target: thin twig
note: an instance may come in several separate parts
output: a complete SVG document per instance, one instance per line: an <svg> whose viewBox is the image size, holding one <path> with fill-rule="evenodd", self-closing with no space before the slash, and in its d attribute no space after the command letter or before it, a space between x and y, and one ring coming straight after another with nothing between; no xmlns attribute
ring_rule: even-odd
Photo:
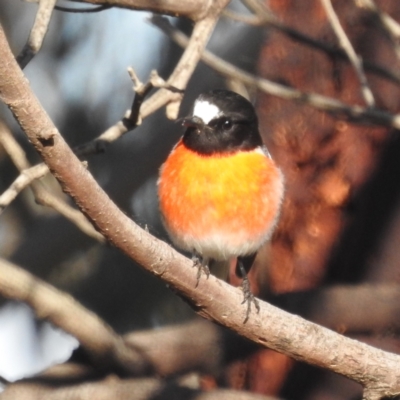
<svg viewBox="0 0 400 400"><path fill-rule="evenodd" d="M140 115L140 108L145 98L150 92L154 87L153 83L150 78L144 85L140 80L132 67L128 67L128 72L134 85L133 88L135 94L134 98L128 118L124 118L124 123L127 129L130 130L137 126L141 125L142 121Z"/></svg>
<svg viewBox="0 0 400 400"><path fill-rule="evenodd" d="M332 5L331 0L321 0L321 3L324 8L331 25L335 33L340 45L346 53L356 73L360 83L361 87L361 92L365 102L369 107L375 107L375 102L374 97L369 85L363 69L361 57L357 55L347 35L346 34Z"/></svg>
<svg viewBox="0 0 400 400"><path fill-rule="evenodd" d="M67 7L59 6L56 5L54 8L55 10L64 12L73 13L94 13L103 11L112 8L112 6L110 5L104 5L96 7L88 8L71 8Z"/></svg>
<svg viewBox="0 0 400 400"><path fill-rule="evenodd" d="M13 200L17 197L19 193L32 183L32 182L45 176L49 171L47 166L43 162L30 168L22 170L20 174L9 187L8 189L3 192L0 196L0 215L6 207L11 204Z"/></svg>
<svg viewBox="0 0 400 400"><path fill-rule="evenodd" d="M34 168L33 173L23 150L8 129L3 124L0 128L0 142L18 170L20 171L20 176L30 176L30 184L37 203L46 206L51 207L73 223L82 231L89 236L102 243L105 241L103 236L94 229L92 225L82 213L48 191L41 182L32 180L32 174L44 173L44 167L40 164ZM6 196L6 200L10 198L10 194L15 196L19 193L15 191L19 188L22 190L22 186L16 187L15 181L8 190L1 197ZM25 181L22 177L20 180ZM2 206L0 201L0 207ZM2 208L4 209L4 204Z"/></svg>
<svg viewBox="0 0 400 400"><path fill-rule="evenodd" d="M21 52L17 57L17 61L22 69L26 67L26 66L38 52L41 48L43 43L44 38L47 32L51 17L55 4L57 0L40 0L36 16L28 41Z"/></svg>
<svg viewBox="0 0 400 400"><path fill-rule="evenodd" d="M183 95L184 91L173 86L164 81L158 74L156 70L154 70L151 72L149 80L144 85L140 80L133 69L134 68L129 67L128 72L134 85L135 96L132 105L131 110L128 117L123 119L123 122L129 131L142 123L142 119L140 114L140 110L143 102L147 96L153 88L162 88L167 90L173 93L178 93Z"/></svg>
<svg viewBox="0 0 400 400"><path fill-rule="evenodd" d="M146 114L142 111L144 102L147 104L152 104L152 99L148 99L149 103L145 102L145 99L153 88L160 88L164 90L166 94L165 99L166 103L168 100L167 96L169 92L172 94L179 93L180 95L184 92L170 85L161 78L156 71L152 71L148 80L146 83L142 83L137 76L133 68L129 67L128 72L134 84L134 88L135 94L130 111L127 111L125 117L109 128L96 138L88 142L74 148L75 154L80 157L105 151L105 147L112 142L113 142L128 132L131 131L141 124L143 119L150 115L151 113Z"/></svg>
<svg viewBox="0 0 400 400"><path fill-rule="evenodd" d="M202 56L202 61L219 73L230 78L241 80L248 85L254 86L266 93L279 97L304 103L320 110L335 114L339 114L345 116L352 121L364 123L370 123L400 129L400 114L391 114L382 110L350 105L329 97L313 93L306 93L301 91L251 74L223 60L205 49ZM166 33L173 41L182 47L186 47L188 40L187 36L174 27L165 19L157 19L152 22Z"/></svg>

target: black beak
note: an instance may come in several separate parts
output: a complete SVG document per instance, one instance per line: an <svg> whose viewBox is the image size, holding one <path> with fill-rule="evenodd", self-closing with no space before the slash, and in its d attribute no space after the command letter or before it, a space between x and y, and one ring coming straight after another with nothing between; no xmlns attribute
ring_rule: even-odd
<svg viewBox="0 0 400 400"><path fill-rule="evenodd" d="M181 121L182 125L189 128L189 127L194 128L201 129L204 127L204 123L202 119L196 116L192 116L190 117L183 118L179 121Z"/></svg>

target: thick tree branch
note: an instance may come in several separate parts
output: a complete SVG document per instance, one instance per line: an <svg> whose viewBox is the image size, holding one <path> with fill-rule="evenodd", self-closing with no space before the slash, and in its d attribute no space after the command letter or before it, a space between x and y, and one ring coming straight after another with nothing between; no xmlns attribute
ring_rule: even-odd
<svg viewBox="0 0 400 400"><path fill-rule="evenodd" d="M129 219L108 197L70 149L32 92L10 49L2 29L0 33L0 98L9 108L29 139L60 183L64 191L72 196L79 207L90 219L97 228L110 242L153 274L161 278L178 293L189 301L198 314L224 325L259 344L281 352L298 360L307 362L343 375L360 383L366 388L365 398L371 400L400 393L400 372L398 368L400 357L339 335L327 329L280 310L265 302L260 302L261 309L258 314L252 313L247 323L243 324L245 310L242 304L242 294L240 290L211 276L207 280L204 276L196 288L196 271L192 266L192 262L175 251L165 243L156 239Z"/></svg>

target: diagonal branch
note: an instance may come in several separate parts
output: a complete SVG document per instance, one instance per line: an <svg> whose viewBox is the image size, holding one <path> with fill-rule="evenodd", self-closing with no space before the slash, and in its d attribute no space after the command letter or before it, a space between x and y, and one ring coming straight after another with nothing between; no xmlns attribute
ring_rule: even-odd
<svg viewBox="0 0 400 400"><path fill-rule="evenodd" d="M364 399L371 400L400 393L400 356L383 351L340 335L322 327L285 312L265 302L260 302L261 309L258 314L252 313L247 323L243 324L245 311L241 305L242 297L241 291L214 277L204 278L196 287L197 273L192 267L192 262L175 251L165 243L155 238L132 221L112 202L68 146L32 92L28 83L13 56L2 29L0 29L0 98L9 108L31 142L62 186L63 190L69 194L97 228L110 242L153 274L159 277L190 303L197 313L220 324L261 345L283 353L298 360L307 362L343 375L365 386Z"/></svg>

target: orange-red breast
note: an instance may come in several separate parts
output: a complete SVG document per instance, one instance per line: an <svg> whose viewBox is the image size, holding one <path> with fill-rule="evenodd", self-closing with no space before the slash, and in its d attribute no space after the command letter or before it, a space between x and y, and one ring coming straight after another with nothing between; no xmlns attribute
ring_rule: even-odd
<svg viewBox="0 0 400 400"><path fill-rule="evenodd" d="M193 254L200 258L199 275L202 268L208 271L208 265L212 260L227 261L237 257L239 266L244 279L243 284L248 283L242 261L246 258L253 259L256 252L270 237L277 220L283 195L283 176L263 144L258 129L258 120L254 108L250 102L238 94L224 90L214 90L200 95L195 101L192 116L183 119L183 125L187 128L183 136L174 148L161 168L158 184L159 203L164 225L171 239L176 246ZM246 299L250 308L250 302L254 300L249 289L244 286Z"/></svg>

